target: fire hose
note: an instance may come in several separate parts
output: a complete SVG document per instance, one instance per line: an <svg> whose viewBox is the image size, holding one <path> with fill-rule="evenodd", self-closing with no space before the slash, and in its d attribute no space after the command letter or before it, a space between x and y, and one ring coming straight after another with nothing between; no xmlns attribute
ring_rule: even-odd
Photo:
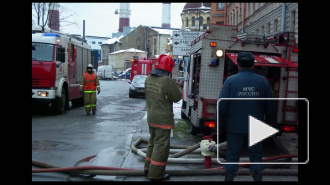
<svg viewBox="0 0 330 185"><path fill-rule="evenodd" d="M145 176L144 171L140 169L120 168L116 167L94 166L84 166L66 167L62 167L51 164L46 163L32 159L32 165L39 167L45 168L47 169L32 169L32 173L59 172L80 174L95 175L125 176ZM192 152L199 149L199 143L192 146L172 145L171 146L172 149L184 149L172 155L169 155L168 162L179 163L203 163L205 159L187 159L189 158L181 159L177 158ZM226 173L222 166L214 168L193 170L166 170L165 174L169 174L175 176L183 176L206 175L222 175ZM286 169L265 169L263 173L265 175L298 176L298 170ZM140 138L131 145L132 151L145 158L145 153L140 149L135 148L142 142L148 142L148 139ZM288 155L282 155L263 159L264 162L297 157L297 154L292 154ZM249 169L239 169L238 175L249 175L250 173ZM248 162L243 164L239 164L240 167L245 167L250 165ZM89 160L97 155L85 158L85 160ZM221 146L225 146L225 144L218 144ZM214 159L212 162L216 162Z"/></svg>

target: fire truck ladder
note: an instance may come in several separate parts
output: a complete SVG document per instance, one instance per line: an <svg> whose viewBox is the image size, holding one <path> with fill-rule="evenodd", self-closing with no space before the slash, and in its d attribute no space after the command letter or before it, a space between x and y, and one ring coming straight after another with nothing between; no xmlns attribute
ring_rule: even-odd
<svg viewBox="0 0 330 185"><path fill-rule="evenodd" d="M240 41L242 46L246 44L256 44L257 46L262 45L265 47L269 46L268 45L268 42L264 34L260 34L246 33L239 33L237 36L237 40L239 43Z"/></svg>
<svg viewBox="0 0 330 185"><path fill-rule="evenodd" d="M287 79L286 89L285 94L285 98L298 98L298 91L297 87L298 83L298 69L296 68L288 68ZM283 123L290 124L297 124L298 120L298 109L297 102L295 101L290 100L286 100L284 101L284 105L283 112L284 110L283 119Z"/></svg>

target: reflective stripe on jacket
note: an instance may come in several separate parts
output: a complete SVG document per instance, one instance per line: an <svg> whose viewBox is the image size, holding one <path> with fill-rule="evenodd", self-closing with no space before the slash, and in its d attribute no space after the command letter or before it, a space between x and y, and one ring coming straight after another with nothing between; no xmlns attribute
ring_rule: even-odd
<svg viewBox="0 0 330 185"><path fill-rule="evenodd" d="M84 84L83 88L84 92L89 91L94 91L95 93L96 87L96 82L95 80L96 74L92 73L91 77L88 73L85 73L83 74L84 78Z"/></svg>

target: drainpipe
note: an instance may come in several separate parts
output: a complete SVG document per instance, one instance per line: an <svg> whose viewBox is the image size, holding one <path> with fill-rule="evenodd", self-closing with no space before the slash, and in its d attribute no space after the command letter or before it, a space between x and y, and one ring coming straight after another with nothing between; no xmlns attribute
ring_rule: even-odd
<svg viewBox="0 0 330 185"><path fill-rule="evenodd" d="M83 20L83 39L85 42L85 20Z"/></svg>
<svg viewBox="0 0 330 185"><path fill-rule="evenodd" d="M285 31L285 27L286 15L286 5L284 2L282 5L282 11L281 26L281 31Z"/></svg>

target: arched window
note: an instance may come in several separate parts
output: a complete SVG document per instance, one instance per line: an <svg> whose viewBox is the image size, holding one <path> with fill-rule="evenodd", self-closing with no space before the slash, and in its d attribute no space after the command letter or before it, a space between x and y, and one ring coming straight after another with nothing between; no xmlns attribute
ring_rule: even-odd
<svg viewBox="0 0 330 185"><path fill-rule="evenodd" d="M192 26L195 26L195 17L192 17Z"/></svg>
<svg viewBox="0 0 330 185"><path fill-rule="evenodd" d="M198 24L202 26L203 24L203 17L199 17L199 21L201 22Z"/></svg>
<svg viewBox="0 0 330 185"><path fill-rule="evenodd" d="M209 26L210 22L210 17L207 17L207 23Z"/></svg>
<svg viewBox="0 0 330 185"><path fill-rule="evenodd" d="M238 21L239 14L238 13L238 8L236 6L236 24L237 26L239 22Z"/></svg>
<svg viewBox="0 0 330 185"><path fill-rule="evenodd" d="M186 27L188 27L188 16L186 19Z"/></svg>
<svg viewBox="0 0 330 185"><path fill-rule="evenodd" d="M235 25L235 12L233 12L233 14L232 25Z"/></svg>

